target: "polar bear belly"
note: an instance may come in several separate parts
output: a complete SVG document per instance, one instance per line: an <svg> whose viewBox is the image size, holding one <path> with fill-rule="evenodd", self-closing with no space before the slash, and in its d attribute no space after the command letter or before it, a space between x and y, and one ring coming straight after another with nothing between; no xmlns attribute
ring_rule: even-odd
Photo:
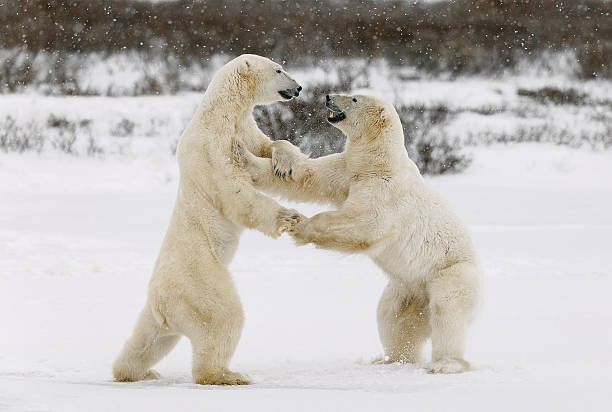
<svg viewBox="0 0 612 412"><path fill-rule="evenodd" d="M411 283L427 279L434 271L432 259L428 252L421 247L417 248L413 246L405 239L401 237L397 237L389 240L379 247L370 256L375 263L393 280Z"/></svg>
<svg viewBox="0 0 612 412"><path fill-rule="evenodd" d="M213 209L212 213L215 224L210 228L211 241L213 249L219 261L225 265L228 265L231 261L237 249L240 236L244 228L226 219L218 210Z"/></svg>

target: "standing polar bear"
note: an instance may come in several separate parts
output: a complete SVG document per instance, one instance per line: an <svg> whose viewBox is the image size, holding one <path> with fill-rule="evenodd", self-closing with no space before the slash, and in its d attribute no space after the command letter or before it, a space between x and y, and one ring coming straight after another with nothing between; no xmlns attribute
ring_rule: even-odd
<svg viewBox="0 0 612 412"><path fill-rule="evenodd" d="M232 141L238 137L247 149L258 155L275 159L276 165L284 162L276 157L277 148L283 147L284 160L288 154L300 151L286 142L271 142L258 128L252 116L253 106L297 97L301 88L279 65L265 58L253 55L243 55L227 63L213 78L196 113L181 137L177 151L180 179L175 207L150 281L147 302L139 317L132 335L113 365L114 378L119 381L133 381L158 378L158 374L150 368L167 354L184 334L191 342L193 350L192 375L197 384L248 384L248 378L227 368L239 340L243 323L242 306L227 268L235 252L241 232L245 227L259 230L270 237L276 237L302 219L298 213L283 207L254 188L247 173L236 166L231 157ZM284 174L289 171L279 166Z"/></svg>
<svg viewBox="0 0 612 412"><path fill-rule="evenodd" d="M465 227L444 200L426 186L417 168L406 153L401 122L393 106L375 98L365 96L327 95L328 121L348 136L345 152L316 159L295 158L295 152L286 153L293 161L291 176L273 170L279 164L255 156L238 145L234 151L237 162L249 171L256 187L299 201L323 201L338 207L337 211L323 212L298 224L290 231L298 244L312 243L322 248L351 253L366 253L389 276L389 282L380 300L377 313L379 333L384 349L384 362L422 362L424 342L432 338L432 361L426 365L427 371L441 373L458 373L468 369L469 365L463 358L467 330L475 312L479 294L479 271L474 247Z"/></svg>

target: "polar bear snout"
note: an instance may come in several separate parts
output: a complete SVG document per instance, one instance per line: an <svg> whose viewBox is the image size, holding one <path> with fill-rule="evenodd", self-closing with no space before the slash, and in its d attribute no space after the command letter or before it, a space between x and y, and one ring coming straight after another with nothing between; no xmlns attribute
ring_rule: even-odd
<svg viewBox="0 0 612 412"><path fill-rule="evenodd" d="M279 90L278 92L285 100L289 100L293 98L294 97L298 97L300 92L303 88L299 85L298 85L294 88L288 88L283 90Z"/></svg>
<svg viewBox="0 0 612 412"><path fill-rule="evenodd" d="M329 110L327 120L331 123L337 123L346 118L345 112L336 104L334 100L330 95L326 95L326 108Z"/></svg>

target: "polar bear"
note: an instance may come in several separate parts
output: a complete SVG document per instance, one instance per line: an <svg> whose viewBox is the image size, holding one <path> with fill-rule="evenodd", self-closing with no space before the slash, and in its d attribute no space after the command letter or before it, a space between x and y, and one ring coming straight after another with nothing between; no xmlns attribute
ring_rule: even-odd
<svg viewBox="0 0 612 412"><path fill-rule="evenodd" d="M301 87L277 64L260 56L242 55L223 66L212 80L197 111L181 137L177 151L180 179L174 210L150 280L147 302L138 319L132 335L113 365L113 374L117 381L135 381L160 377L150 368L168 353L183 335L191 341L193 352L192 375L197 384L246 384L250 381L245 375L228 370L228 365L239 340L243 323L243 313L239 298L227 268L237 247L240 235L244 228L255 229L275 238L302 218L297 212L283 207L254 188L247 173L237 167L231 159L232 142L239 137L241 144L257 155L273 158L277 147L285 147L283 154L299 151L286 142L271 142L258 128L252 116L253 106L298 97Z"/></svg>
<svg viewBox="0 0 612 412"><path fill-rule="evenodd" d="M384 350L383 362L419 363L423 361L423 346L430 337L432 342L432 360L424 366L431 373L458 373L470 368L463 356L467 330L475 312L479 298L480 273L475 249L465 227L446 202L425 184L416 166L409 158L405 149L401 122L393 106L376 98L359 95L327 95L328 121L348 137L344 152L314 159L292 152L278 156L289 158L292 165L291 176L273 168L278 164L253 155L238 145L233 151L238 163L250 173L256 187L296 201L326 202L338 208L334 211L324 212L297 224L290 232L298 244L314 243L317 247L345 252L366 254L387 274L389 281L381 297L377 312L379 334Z"/></svg>

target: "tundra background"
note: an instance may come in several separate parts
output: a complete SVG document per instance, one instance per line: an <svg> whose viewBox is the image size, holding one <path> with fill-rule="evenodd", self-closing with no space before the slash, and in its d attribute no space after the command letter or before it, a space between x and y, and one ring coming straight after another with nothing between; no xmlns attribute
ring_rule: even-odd
<svg viewBox="0 0 612 412"><path fill-rule="evenodd" d="M605 410L609 402L612 335L612 308L606 295L612 285L608 240L612 233L612 2L608 0L422 1L272 1L0 0L0 314L6 333L0 334L0 410L103 410L224 408L280 410L400 409ZM371 93L394 103L402 119L408 152L432 186L448 198L468 224L481 254L484 276L483 306L470 335L467 355L475 370L461 376L430 376L414 365L371 366L368 361L381 353L375 322L376 303L385 284L384 275L365 258L342 256L308 247L295 248L287 237L275 242L251 231L244 236L231 268L245 307L246 325L233 365L253 377L254 386L238 389L200 388L190 384L188 343L184 342L159 367L162 381L126 385L112 382L110 366L143 303L145 288L170 215L178 177L174 155L180 134L194 112L213 73L230 58L248 51L279 61L304 88L298 100L255 109L258 125L273 139L287 139L314 157L343 150L344 138L325 121L324 95L330 91ZM300 204L291 206L310 216L321 208Z"/></svg>
<svg viewBox="0 0 612 412"><path fill-rule="evenodd" d="M38 93L49 96L110 96L171 95L193 92L201 94L214 71L232 56L246 52L268 56L284 64L308 83L305 97L290 104L258 109L255 117L272 139L288 139L316 157L341 150L344 137L324 124L321 97L332 90L342 92L361 88L385 90L384 97L397 105L406 129L406 146L423 172L435 174L465 169L470 159L461 146L496 142L547 141L562 145L610 147L611 93L595 93L590 89L609 88L612 70L612 2L587 0L567 2L542 0L500 1L469 0L426 2L394 1L367 2L306 0L293 2L251 0L233 1L165 1L152 3L138 0L97 1L4 0L0 8L0 57L3 61L0 79L2 93ZM110 136L120 137L123 148L125 137L159 136L176 140L184 121L170 127L171 120L152 115L141 125L127 112L101 130L92 115L51 113L24 122L9 109L2 111L4 131L0 145L5 151L44 150L48 147L75 154L79 133L88 141L80 154L98 155L118 150L101 142ZM457 134L455 123L476 120L489 123L500 118L515 124L509 131L471 130ZM483 87L496 96L473 103L452 87L479 78L499 79L477 87L471 94L477 96ZM440 81L448 93L431 100ZM185 104L181 119L189 118L195 107ZM579 123L581 127L567 127L561 119ZM175 141L167 143L172 152Z"/></svg>

